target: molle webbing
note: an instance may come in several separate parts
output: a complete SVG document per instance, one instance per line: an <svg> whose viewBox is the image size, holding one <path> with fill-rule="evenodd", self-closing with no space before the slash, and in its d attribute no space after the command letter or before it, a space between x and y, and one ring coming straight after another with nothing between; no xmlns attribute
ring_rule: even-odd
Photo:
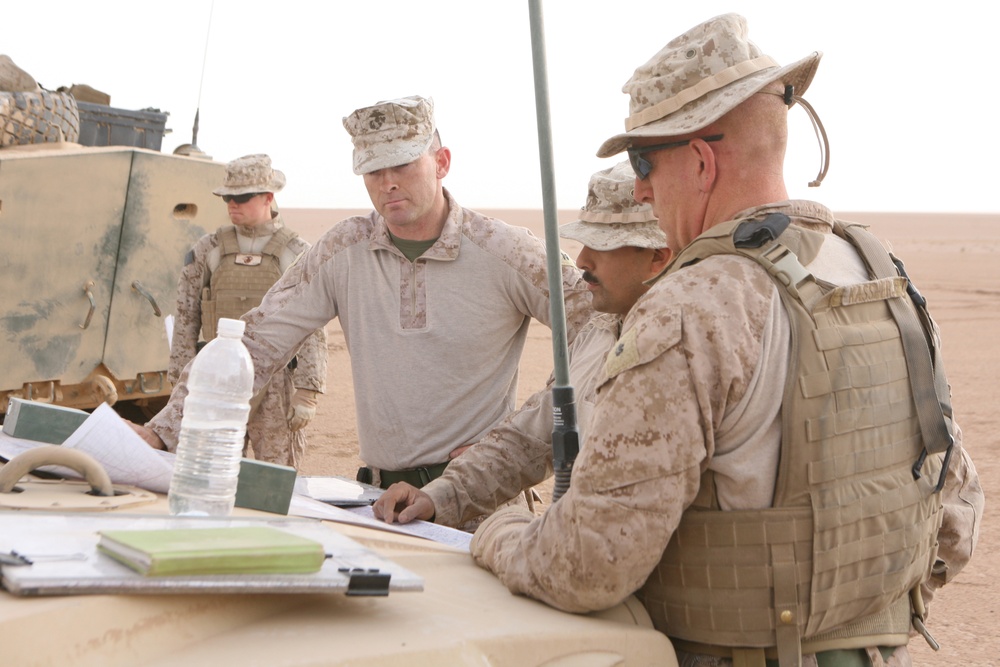
<svg viewBox="0 0 1000 667"><path fill-rule="evenodd" d="M731 237L737 222L715 227L684 250L668 272L716 254L739 254L754 260L771 274L791 323L791 357L782 402L782 444L773 508L748 511L714 511L718 500L699 493L695 509L686 511L661 561L640 593L656 626L674 639L736 649L776 648L782 666L799 664L802 652L906 643L910 626L909 592L930 574L941 517L940 496L935 492L942 456L927 457L928 475L915 476L911 470L924 448L923 438L900 330L917 321L897 321L893 310L912 309L905 278L876 275L871 282L843 287L820 285L798 259L816 257L824 235L793 226L759 248L734 246ZM703 486L715 489L710 470L703 477ZM885 252L868 246L860 253ZM838 224L834 232L851 239Z"/></svg>
<svg viewBox="0 0 1000 667"><path fill-rule="evenodd" d="M871 272L878 277L898 276L902 272L909 299L889 301L894 318L899 322L907 361L911 369L910 382L918 410L925 453L945 453L945 462L937 486L939 491L943 483L954 441L950 392L937 345L931 332L931 324L925 301L910 283L903 270L902 263L882 250L878 240L861 226L854 225L845 228L845 236L860 248Z"/></svg>
<svg viewBox="0 0 1000 667"><path fill-rule="evenodd" d="M236 263L236 257L241 255L235 227L229 226L217 230L220 250L220 264L212 272L210 287L204 290L202 301L202 321L203 337L207 342L215 338L218 318L238 319L248 311L260 305L264 295L281 276L280 256L282 251L296 234L284 228L277 230L262 250L260 263L256 265L243 265Z"/></svg>

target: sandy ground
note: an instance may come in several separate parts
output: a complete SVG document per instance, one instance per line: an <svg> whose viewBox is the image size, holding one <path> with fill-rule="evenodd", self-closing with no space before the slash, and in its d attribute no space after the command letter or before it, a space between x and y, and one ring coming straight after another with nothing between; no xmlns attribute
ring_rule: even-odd
<svg viewBox="0 0 1000 667"><path fill-rule="evenodd" d="M987 498L987 511L975 557L959 578L940 592L931 609L928 628L942 646L939 653L934 652L920 639L910 642L915 665L1000 665L1000 634L996 630L1000 600L999 560L995 555L1000 538L1000 527L990 520L993 499L999 497L1000 483L997 476L1000 417L997 413L997 391L993 386L1000 374L1000 215L926 214L877 214L841 213L842 218L870 224L874 233L890 242L919 290L925 295L943 332L945 360L954 395L955 413L965 432L965 445L975 460ZM357 454L355 421L350 362L339 325L335 321L328 326L330 358L327 393L321 397L317 419L307 427L309 443L303 471L307 474L353 475L360 464ZM535 323L531 328L521 364L519 395L521 401L542 387L551 372L552 349L549 329ZM310 242L315 242L330 225L356 211L293 209L283 211L287 224ZM513 224L524 225L544 239L543 215L540 211L482 211ZM574 210L560 211L559 223L575 220ZM580 246L565 242L561 246L574 258ZM551 482L541 489L544 499L550 500Z"/></svg>

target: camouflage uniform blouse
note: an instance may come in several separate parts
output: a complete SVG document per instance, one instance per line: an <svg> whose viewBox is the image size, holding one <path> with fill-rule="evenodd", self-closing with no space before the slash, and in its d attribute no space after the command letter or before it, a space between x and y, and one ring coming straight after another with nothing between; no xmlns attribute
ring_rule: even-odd
<svg viewBox="0 0 1000 667"><path fill-rule="evenodd" d="M612 607L640 588L659 561L681 515L697 495L702 471L715 470L721 509L760 508L770 506L780 437L780 407L789 357L790 325L775 287L763 269L750 260L733 256L714 256L660 280L638 302L624 321L620 345L609 355L607 379L600 385L591 430L575 463L571 488L538 519L516 509L502 510L482 523L471 545L476 562L495 573L512 592L528 595L564 610L580 612ZM945 490L945 515L939 554L950 573L930 585L934 586L958 572L968 561L977 536L983 500L975 469L962 448L959 434ZM856 255L829 241L809 268L818 276L842 284L867 277ZM784 212L795 224L830 233L833 217L829 210L815 203L794 200L739 213L739 218L757 217L763 210Z"/></svg>

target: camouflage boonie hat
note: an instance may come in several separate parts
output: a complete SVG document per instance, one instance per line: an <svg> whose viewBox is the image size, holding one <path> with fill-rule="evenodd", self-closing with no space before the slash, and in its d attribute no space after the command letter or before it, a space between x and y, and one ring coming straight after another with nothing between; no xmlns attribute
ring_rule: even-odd
<svg viewBox="0 0 1000 667"><path fill-rule="evenodd" d="M596 173L590 179L586 204L581 210L579 219L560 228L560 237L578 241L595 250L606 251L628 246L647 248L667 248L667 240L665 234L659 227L650 205L637 203L634 198L635 175L628 160Z"/></svg>
<svg viewBox="0 0 1000 667"><path fill-rule="evenodd" d="M432 99L414 96L380 102L373 106L358 109L343 119L344 126L351 136L354 147L353 158L353 173L360 175L381 169L395 167L414 161L427 150L433 139L435 128Z"/></svg>
<svg viewBox="0 0 1000 667"><path fill-rule="evenodd" d="M731 13L716 17L695 27L672 40L645 64L639 67L621 89L630 96L630 114L625 123L626 132L605 141L598 151L598 157L609 157L627 149L636 137L669 137L687 134L708 126L772 82L777 81L793 86L794 96L801 96L811 83L822 54L818 51L790 65L782 67L747 38L747 26L745 17Z"/></svg>
<svg viewBox="0 0 1000 667"><path fill-rule="evenodd" d="M263 154L254 154L238 158L228 163L223 186L213 191L214 195L236 195L267 192L272 193L278 192L287 184L283 173L272 168L270 156Z"/></svg>

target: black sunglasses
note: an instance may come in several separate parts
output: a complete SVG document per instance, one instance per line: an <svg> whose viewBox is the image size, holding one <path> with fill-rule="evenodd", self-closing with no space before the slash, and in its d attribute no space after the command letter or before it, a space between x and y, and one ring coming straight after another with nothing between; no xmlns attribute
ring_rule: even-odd
<svg viewBox="0 0 1000 667"><path fill-rule="evenodd" d="M227 194L222 196L222 200L227 204L234 200L238 204L244 204L254 197L255 197L263 193L245 193L247 194L233 195Z"/></svg>
<svg viewBox="0 0 1000 667"><path fill-rule="evenodd" d="M719 134L706 137L698 137L686 140L653 145L641 147L631 147L627 149L630 163L637 177L641 180L645 180L648 176L652 169L652 164L641 156L646 153L687 145L696 139L700 139L707 142L713 142L721 140L724 135Z"/></svg>

